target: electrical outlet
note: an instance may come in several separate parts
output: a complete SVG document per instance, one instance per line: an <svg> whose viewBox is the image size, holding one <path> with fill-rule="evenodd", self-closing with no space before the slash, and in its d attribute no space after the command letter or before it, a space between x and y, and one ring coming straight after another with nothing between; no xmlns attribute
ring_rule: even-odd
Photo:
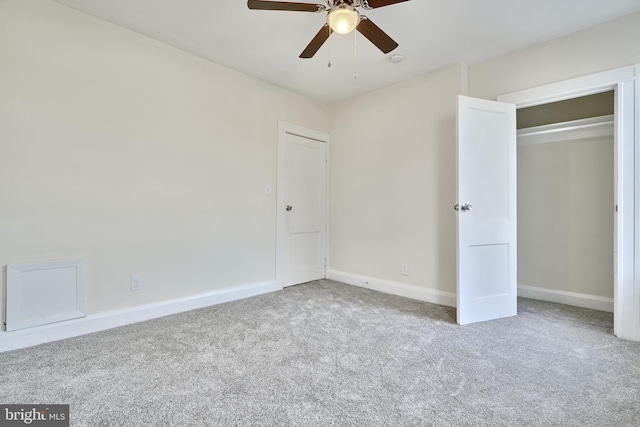
<svg viewBox="0 0 640 427"><path fill-rule="evenodd" d="M132 275L131 277L131 281L130 290L133 291L137 291L142 289L142 276L140 275Z"/></svg>
<svg viewBox="0 0 640 427"><path fill-rule="evenodd" d="M407 276L408 274L408 264L404 263L401 266L401 274Z"/></svg>

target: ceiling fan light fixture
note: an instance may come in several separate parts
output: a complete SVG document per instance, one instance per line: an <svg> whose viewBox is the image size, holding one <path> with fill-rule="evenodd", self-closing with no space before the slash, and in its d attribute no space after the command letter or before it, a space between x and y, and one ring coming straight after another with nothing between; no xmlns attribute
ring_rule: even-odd
<svg viewBox="0 0 640 427"><path fill-rule="evenodd" d="M354 30L360 22L360 14L354 7L342 4L331 9L327 16L328 24L334 32L341 34L347 34Z"/></svg>

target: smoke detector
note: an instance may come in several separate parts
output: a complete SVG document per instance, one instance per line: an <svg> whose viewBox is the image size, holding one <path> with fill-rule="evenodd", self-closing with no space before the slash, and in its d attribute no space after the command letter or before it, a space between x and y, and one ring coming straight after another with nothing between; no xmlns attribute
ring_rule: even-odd
<svg viewBox="0 0 640 427"><path fill-rule="evenodd" d="M403 61L404 60L404 56L400 54L396 53L396 54L391 55L389 59L391 63L399 63Z"/></svg>

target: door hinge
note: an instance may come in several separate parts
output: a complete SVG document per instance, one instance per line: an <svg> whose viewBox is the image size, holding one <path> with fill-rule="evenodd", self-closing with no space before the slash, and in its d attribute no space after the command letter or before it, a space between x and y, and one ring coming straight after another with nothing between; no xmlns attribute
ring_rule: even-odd
<svg viewBox="0 0 640 427"><path fill-rule="evenodd" d="M618 206L616 203L615 207L615 211L617 214L618 210Z"/></svg>

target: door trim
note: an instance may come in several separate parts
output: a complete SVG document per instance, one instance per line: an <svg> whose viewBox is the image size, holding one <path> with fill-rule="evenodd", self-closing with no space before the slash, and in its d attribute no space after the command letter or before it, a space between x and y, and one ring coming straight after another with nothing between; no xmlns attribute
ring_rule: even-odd
<svg viewBox="0 0 640 427"><path fill-rule="evenodd" d="M618 210L614 222L614 334L621 338L640 341L640 277L635 276L640 272L640 183L640 162L640 150L635 149L640 145L640 123L637 116L640 111L640 64L616 69L565 81L503 95L496 97L499 101L512 103L521 108L569 99L611 90L615 90L614 139L614 202Z"/></svg>
<svg viewBox="0 0 640 427"><path fill-rule="evenodd" d="M293 135L326 144L326 151L325 214L325 261L324 276L326 276L328 262L329 246L328 238L329 232L329 208L328 204L329 198L329 160L330 138L328 134L315 130L296 125L283 121L278 121L278 143L277 166L276 203L276 249L275 280L277 285L280 289L284 289L284 276L286 253L285 255L286 223L286 217L285 213L286 203L284 192L286 177L285 170L285 153L286 135Z"/></svg>

